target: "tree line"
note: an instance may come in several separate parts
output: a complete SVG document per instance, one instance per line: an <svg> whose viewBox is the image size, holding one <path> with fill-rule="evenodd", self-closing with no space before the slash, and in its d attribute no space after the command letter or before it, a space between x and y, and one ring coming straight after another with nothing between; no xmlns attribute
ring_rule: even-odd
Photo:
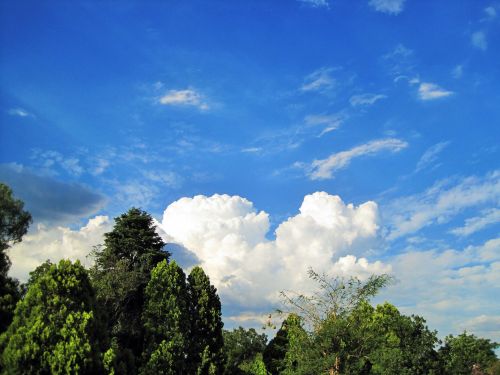
<svg viewBox="0 0 500 375"><path fill-rule="evenodd" d="M387 303L373 307L368 301L392 279L386 275L373 276L365 281L354 278L333 278L310 271L310 277L318 283L318 292L311 296L285 292L283 296L287 311L277 312L284 319L272 340L252 328L223 329L220 299L215 288L201 267L193 267L187 276L165 248L165 243L157 233L152 217L141 209L133 208L116 218L113 229L104 235L104 243L92 250L93 266L87 269L78 261L61 260L57 265L47 261L32 271L26 283L22 284L8 275L10 261L6 251L15 243L21 241L32 220L21 201L15 198L10 188L0 182L0 374L125 374L247 375L388 374L500 374L500 364L495 354L498 344L465 332L455 337L450 335L441 343L436 332L429 330L423 317L402 315L396 307Z"/></svg>

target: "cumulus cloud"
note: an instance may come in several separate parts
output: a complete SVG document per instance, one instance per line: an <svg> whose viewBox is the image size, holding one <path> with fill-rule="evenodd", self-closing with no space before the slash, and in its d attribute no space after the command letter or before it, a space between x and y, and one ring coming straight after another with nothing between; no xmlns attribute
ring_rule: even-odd
<svg viewBox="0 0 500 375"><path fill-rule="evenodd" d="M57 262L61 259L80 260L84 265L88 266L93 262L88 256L93 247L102 243L104 233L109 232L112 228L112 224L107 216L96 216L88 221L86 225L76 231L64 226L49 227L39 224L35 232L31 232L24 236L21 242L13 246L9 250L9 256L12 262L12 266L10 272L12 276L24 281L27 279L29 272L33 270L39 265L47 260Z"/></svg>
<svg viewBox="0 0 500 375"><path fill-rule="evenodd" d="M406 0L370 0L369 3L370 6L377 11L389 14L396 15L402 12L403 10L404 4Z"/></svg>
<svg viewBox="0 0 500 375"><path fill-rule="evenodd" d="M347 167L353 159L365 156L370 156L375 155L383 151L398 152L407 147L408 143L399 139L391 138L375 140L355 147L349 150L343 151L330 155L327 159L315 160L309 165L298 164L297 166L301 167L307 170L309 176L312 180L329 179L333 177L334 172Z"/></svg>
<svg viewBox="0 0 500 375"><path fill-rule="evenodd" d="M416 173L426 168L436 162L439 154L448 146L450 142L446 141L447 142L440 142L428 148L421 157L418 162L416 168Z"/></svg>
<svg viewBox="0 0 500 375"><path fill-rule="evenodd" d="M466 209L476 207L487 204L498 205L500 201L500 172L496 171L483 177L466 177L453 184L451 180L438 182L423 193L394 200L387 208L387 214L390 230L389 239L394 239L420 230L425 227L435 224L441 224L447 222L454 216Z"/></svg>
<svg viewBox="0 0 500 375"><path fill-rule="evenodd" d="M205 99L203 95L193 89L185 89L183 90L170 90L161 97L159 99L159 103L163 105L182 106L192 106L196 107L201 110L208 110L209 106Z"/></svg>
<svg viewBox="0 0 500 375"><path fill-rule="evenodd" d="M434 83L423 82L419 84L418 92L418 98L424 101L439 99L442 98L447 97L453 94L453 91L446 90Z"/></svg>
<svg viewBox="0 0 500 375"><path fill-rule="evenodd" d="M104 206L106 200L102 195L83 186L78 184L61 182L49 176L39 176L29 169L20 165L4 164L0 166L0 180L9 185L13 190L15 195L25 202L25 207L32 215L35 221L44 223L57 224L70 223L96 213L100 209Z"/></svg>
<svg viewBox="0 0 500 375"><path fill-rule="evenodd" d="M459 333L465 329L476 334L498 340L498 322L489 318L497 315L498 308L497 301L491 298L500 292L500 239L496 238L477 246L470 246L464 249L426 250L408 249L403 253L388 260L392 265L393 273L398 281L396 285L384 291L380 298L387 298L401 308L405 314L415 313L424 316L432 328L438 328L441 334Z"/></svg>
<svg viewBox="0 0 500 375"><path fill-rule="evenodd" d="M474 32L471 36L471 42L474 47L479 49L483 51L487 50L488 46L488 41L487 43L486 35L484 31L476 31L478 32Z"/></svg>
<svg viewBox="0 0 500 375"><path fill-rule="evenodd" d="M160 226L170 238L193 252L218 288L224 298L246 306L255 306L277 301L279 292L285 289L301 290L308 287L307 272L308 267L337 274L355 274L362 277L370 274L390 271L390 267L380 262L371 263L362 257L362 249L366 250L366 244L376 238L379 225L377 205L373 202L367 202L359 206L344 203L339 197L323 193L314 193L305 197L298 214L288 219L277 227L274 240L266 238L270 227L269 214L257 211L251 202L238 196L219 195L183 198L169 205L165 211Z"/></svg>
<svg viewBox="0 0 500 375"><path fill-rule="evenodd" d="M349 101L352 107L360 106L364 106L376 104L375 103L380 100L388 97L386 95L378 94L364 93L366 94L355 95L351 97Z"/></svg>

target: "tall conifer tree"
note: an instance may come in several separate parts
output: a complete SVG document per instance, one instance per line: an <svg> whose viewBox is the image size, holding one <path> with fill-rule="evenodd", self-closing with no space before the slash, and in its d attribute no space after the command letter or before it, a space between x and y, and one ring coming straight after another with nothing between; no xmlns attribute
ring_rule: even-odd
<svg viewBox="0 0 500 375"><path fill-rule="evenodd" d="M191 341L190 362L193 374L203 375L222 374L224 367L223 338L222 334L221 305L216 288L210 284L210 280L201 267L195 267L190 273L188 277L188 286L190 301L191 331Z"/></svg>

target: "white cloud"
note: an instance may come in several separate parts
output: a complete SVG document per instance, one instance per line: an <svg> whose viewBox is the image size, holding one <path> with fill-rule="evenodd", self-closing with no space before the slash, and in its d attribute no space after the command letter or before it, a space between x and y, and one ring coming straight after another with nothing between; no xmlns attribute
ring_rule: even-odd
<svg viewBox="0 0 500 375"><path fill-rule="evenodd" d="M378 94L364 93L366 94L355 95L350 98L350 103L353 107L360 106L372 105L374 104L379 100L387 98L387 96L386 95Z"/></svg>
<svg viewBox="0 0 500 375"><path fill-rule="evenodd" d="M201 110L208 110L209 106L205 99L203 95L196 91L192 89L186 89L182 90L170 90L164 95L159 99L159 103L164 105L183 106L193 106L198 108Z"/></svg>
<svg viewBox="0 0 500 375"><path fill-rule="evenodd" d="M329 4L328 0L298 0L301 2L315 8L329 8Z"/></svg>
<svg viewBox="0 0 500 375"><path fill-rule="evenodd" d="M306 125L310 127L322 126L323 128L322 132L318 136L318 138L334 130L338 129L344 120L343 116L338 114L330 115L324 114L319 115L310 115L306 116L304 120Z"/></svg>
<svg viewBox="0 0 500 375"><path fill-rule="evenodd" d="M406 0L370 0L369 5L377 11L389 14L396 15L402 12L404 5L404 4Z"/></svg>
<svg viewBox="0 0 500 375"><path fill-rule="evenodd" d="M484 51L487 50L488 46L486 35L484 31L476 31L478 32L474 32L471 36L471 42L474 47Z"/></svg>
<svg viewBox="0 0 500 375"><path fill-rule="evenodd" d="M468 236L486 227L491 225L500 223L500 209L496 208L491 209L483 210L480 216L478 216L466 219L464 226L455 228L449 232L459 236Z"/></svg>
<svg viewBox="0 0 500 375"><path fill-rule="evenodd" d="M496 171L481 178L475 177L467 177L460 180L454 186L450 186L452 181L441 181L423 193L394 200L387 208L386 216L388 217L390 229L389 239L394 239L404 235L416 232L423 228L431 225L444 223L465 209L487 204L498 205L500 201L500 171Z"/></svg>
<svg viewBox="0 0 500 375"><path fill-rule="evenodd" d="M425 101L429 100L433 100L446 97L452 95L454 91L449 91L442 88L436 84L431 83L421 82L418 91L418 95L420 99Z"/></svg>
<svg viewBox="0 0 500 375"><path fill-rule="evenodd" d="M241 149L241 152L246 153L258 153L262 151L262 148L260 147L247 147L249 148L245 148Z"/></svg>
<svg viewBox="0 0 500 375"><path fill-rule="evenodd" d="M421 157L418 162L415 171L418 172L424 169L435 162L439 154L448 146L450 142L440 142L428 148Z"/></svg>
<svg viewBox="0 0 500 375"><path fill-rule="evenodd" d="M452 73L453 78L458 79L462 77L463 75L463 66L461 63L453 68Z"/></svg>
<svg viewBox="0 0 500 375"><path fill-rule="evenodd" d="M12 266L10 272L11 275L22 280L26 280L29 272L34 270L37 266L49 259L53 262L57 262L61 259L79 260L88 267L93 261L87 257L93 246L103 243L103 235L111 230L112 224L107 216L96 216L88 221L86 225L79 229L75 230L65 227L59 226L50 228L40 224L34 233L29 233L23 237L22 242L14 245L9 251L9 256L12 262Z"/></svg>
<svg viewBox="0 0 500 375"><path fill-rule="evenodd" d="M23 117L34 117L34 115L22 108L12 108L7 111L9 115Z"/></svg>
<svg viewBox="0 0 500 375"><path fill-rule="evenodd" d="M331 89L336 85L336 81L331 75L332 71L334 71L334 68L320 68L306 77L305 81L301 88L302 91L326 91Z"/></svg>
<svg viewBox="0 0 500 375"><path fill-rule="evenodd" d="M492 19L496 17L497 16L497 12L494 6L489 6L485 8L484 11L485 12L488 19Z"/></svg>
<svg viewBox="0 0 500 375"><path fill-rule="evenodd" d="M153 171L143 171L143 176L151 181L160 183L163 187L165 186L171 188L178 188L182 185L183 181L182 177L176 173L172 171Z"/></svg>
<svg viewBox="0 0 500 375"><path fill-rule="evenodd" d="M489 317L497 315L498 305L493 296L497 296L500 291L500 239L492 239L478 246L472 246L459 250L449 249L444 251L432 250L421 251L413 249L409 249L403 253L387 260L392 266L393 271L398 283L383 292L380 298L389 300L397 306L406 314L419 314L425 318L431 328L437 328L442 336L451 333L456 334L461 332L465 329L476 334L498 340L498 321Z"/></svg>
<svg viewBox="0 0 500 375"><path fill-rule="evenodd" d="M220 195L183 198L169 205L164 213L161 228L173 239L194 253L217 287L222 296L245 306L255 306L278 301L279 291L286 289L302 290L308 288L307 269L312 266L315 270L339 274L356 274L362 277L372 273L389 272L390 268L380 262L370 263L360 255L370 247L366 244L376 238L379 225L377 206L374 202L367 202L357 207L344 204L340 198L326 193L314 193L305 197L298 214L281 223L275 231L276 239L270 240L266 238L270 225L268 213L256 211L250 201L237 196Z"/></svg>
<svg viewBox="0 0 500 375"><path fill-rule="evenodd" d="M408 143L399 139L389 138L385 139L374 140L346 151L342 151L331 155L328 158L320 160L315 160L309 165L305 166L305 169L308 170L309 177L314 180L321 179L329 179L333 177L333 173L348 166L352 159L358 158L364 156L369 156L377 154L383 151L398 152L407 147ZM304 168L303 164L299 165Z"/></svg>

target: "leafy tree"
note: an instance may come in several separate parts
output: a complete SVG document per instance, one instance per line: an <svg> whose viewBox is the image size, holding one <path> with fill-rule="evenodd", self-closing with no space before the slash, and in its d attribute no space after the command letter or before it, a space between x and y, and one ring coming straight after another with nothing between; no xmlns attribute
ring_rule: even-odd
<svg viewBox="0 0 500 375"><path fill-rule="evenodd" d="M116 218L113 230L105 235L104 246L95 248L93 254L95 261L95 266L90 270L99 303L106 307L106 311L110 334L115 344L114 363L121 369L121 373L136 373L139 364L135 363L143 351L144 333L141 319L144 303L144 290L150 278L151 272L158 262L169 259L170 254L162 248L166 245L156 232L153 220L149 214L136 208L132 208L126 213Z"/></svg>
<svg viewBox="0 0 500 375"><path fill-rule="evenodd" d="M100 352L103 343L102 330L96 317L96 299L86 271L78 261L74 264L67 260L61 260L58 265L50 265L43 274L39 273L37 277L29 287L25 296L17 305L12 323L0 339L3 352L1 359L5 374L62 374L73 373L90 374L102 371Z"/></svg>
<svg viewBox="0 0 500 375"><path fill-rule="evenodd" d="M12 244L19 242L27 231L32 218L28 212L23 210L24 204L22 201L14 198L12 191L7 185L0 183L0 333L4 332L12 320L14 309L17 302L20 298L20 291L18 281L8 276L11 263L6 251Z"/></svg>
<svg viewBox="0 0 500 375"><path fill-rule="evenodd" d="M169 264L164 259L152 270L151 279L146 288L146 303L143 318L144 323L146 348L143 354L144 362L141 373L146 374L174 374L179 375L189 373L187 360L189 352L189 338L190 330L188 294L185 275L183 271L174 261Z"/></svg>
<svg viewBox="0 0 500 375"><path fill-rule="evenodd" d="M309 333L302 333L295 329L294 342L287 351L285 374L317 374L321 373L338 374L342 373L351 374L361 374L370 372L369 365L364 359L369 352L370 343L352 323L349 318L361 306L392 280L388 275L372 276L364 282L354 277L347 279L339 277L329 279L327 275L321 275L311 270L308 275L319 284L319 291L311 296L287 292L282 293L286 304L298 315L303 319L305 327L309 329Z"/></svg>
<svg viewBox="0 0 500 375"><path fill-rule="evenodd" d="M210 284L210 280L201 267L195 267L190 273L188 277L189 309L191 320L191 339L190 364L192 373L201 375L222 374L224 367L224 358L223 347L224 343L222 334L221 305L216 288Z"/></svg>
<svg viewBox="0 0 500 375"><path fill-rule="evenodd" d="M226 361L225 374L232 375L245 374L238 366L247 361L251 361L255 358L257 354L262 353L265 349L267 341L267 336L264 334L258 334L255 329L251 328L248 330L240 327L231 331L225 330L223 332L224 344L224 350Z"/></svg>
<svg viewBox="0 0 500 375"><path fill-rule="evenodd" d="M277 331L276 335L267 345L263 353L263 360L267 369L271 375L279 375L284 371L287 366L286 364L286 360L293 361L288 355L290 347L290 341L292 341L292 347L294 340L294 335L300 332L302 336L306 333L301 326L301 322L300 317L295 314L290 314L283 322L280 329ZM294 367L292 365L288 367Z"/></svg>
<svg viewBox="0 0 500 375"><path fill-rule="evenodd" d="M443 371L446 375L450 374L459 375L471 374L473 369L484 371L495 364L497 358L494 350L499 347L499 344L488 339L479 338L472 334L468 335L466 331L456 337L450 335L445 338L444 346L439 349L439 354L443 367Z"/></svg>
<svg viewBox="0 0 500 375"><path fill-rule="evenodd" d="M250 361L246 361L239 365L239 369L246 375L267 375L269 374L264 363L262 354L261 353L257 353L255 357L251 360Z"/></svg>

